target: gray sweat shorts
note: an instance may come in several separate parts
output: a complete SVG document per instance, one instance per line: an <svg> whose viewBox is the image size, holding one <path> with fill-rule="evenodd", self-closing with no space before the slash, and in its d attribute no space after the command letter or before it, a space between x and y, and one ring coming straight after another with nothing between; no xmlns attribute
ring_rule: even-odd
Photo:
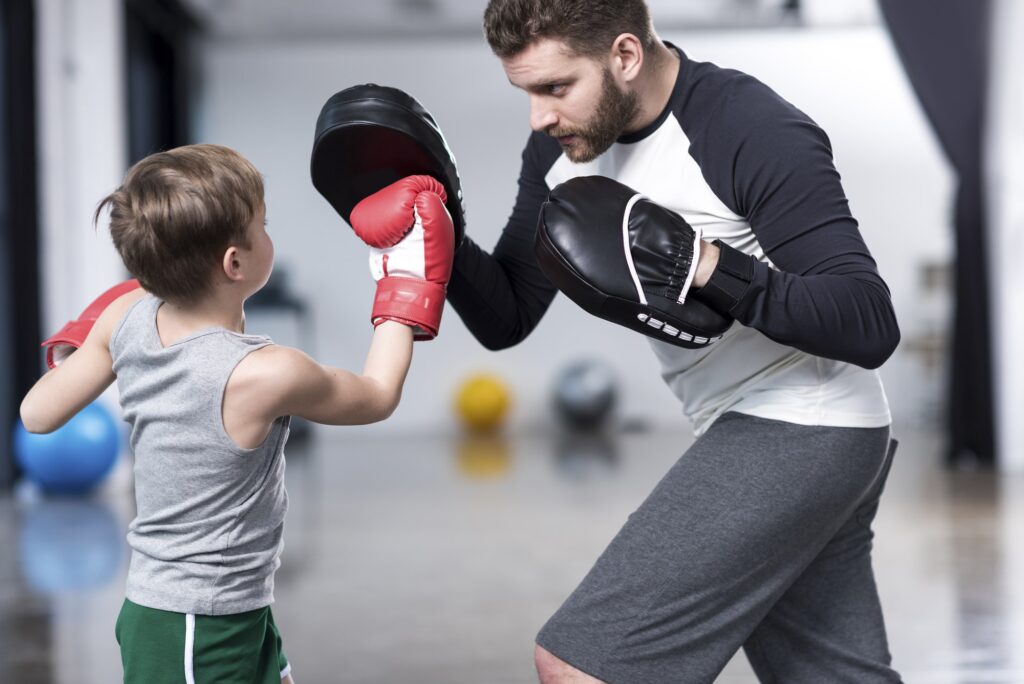
<svg viewBox="0 0 1024 684"><path fill-rule="evenodd" d="M675 464L618 533L577 588L540 631L536 643L573 666L611 684L711 683L741 646L761 682L791 684L841 682L864 684L901 682L893 669L871 564L872 523L895 449L887 428L844 428L798 425L730 412L719 418Z"/></svg>

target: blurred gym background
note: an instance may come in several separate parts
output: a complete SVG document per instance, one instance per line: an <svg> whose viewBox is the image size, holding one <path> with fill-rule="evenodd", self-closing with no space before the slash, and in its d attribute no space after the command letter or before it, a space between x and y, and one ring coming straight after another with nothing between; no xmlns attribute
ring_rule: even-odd
<svg viewBox="0 0 1024 684"><path fill-rule="evenodd" d="M0 680L13 682L108 683L121 677L114 627L129 556L123 539L132 511L131 464L113 390L48 448L49 464L36 471L17 430L17 406L43 368L39 342L125 274L104 227L90 225L94 209L133 162L154 151L194 141L235 147L265 173L269 229L278 251L274 279L247 308L248 329L304 349L323 363L361 369L370 336L368 317L372 288L363 247L311 185L308 165L316 116L329 95L351 85L372 82L403 88L427 106L446 134L463 178L469 232L480 245L493 247L511 209L528 122L526 97L511 87L480 33L484 0L3 0L0 9L0 494ZM1014 0L650 0L658 32L696 59L748 71L805 111L828 132L854 215L892 293L904 339L882 372L902 447L876 524L876 569L896 665L909 683L1024 682L1024 361L1017 352L1024 330L1024 103L1024 5ZM532 639L635 507L693 438L644 338L588 316L560 296L528 340L500 354L483 350L450 309L438 341L418 345L401 406L389 421L362 428L298 427L287 452L291 501L275 611L298 682L532 682ZM740 655L720 681L756 682Z"/></svg>

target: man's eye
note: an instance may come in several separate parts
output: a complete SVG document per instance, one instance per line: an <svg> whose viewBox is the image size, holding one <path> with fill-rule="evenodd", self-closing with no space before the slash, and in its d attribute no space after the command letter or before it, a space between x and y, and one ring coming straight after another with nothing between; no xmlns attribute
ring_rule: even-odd
<svg viewBox="0 0 1024 684"><path fill-rule="evenodd" d="M549 94L554 95L559 95L564 94L567 87L565 84L553 84L548 86L548 90Z"/></svg>

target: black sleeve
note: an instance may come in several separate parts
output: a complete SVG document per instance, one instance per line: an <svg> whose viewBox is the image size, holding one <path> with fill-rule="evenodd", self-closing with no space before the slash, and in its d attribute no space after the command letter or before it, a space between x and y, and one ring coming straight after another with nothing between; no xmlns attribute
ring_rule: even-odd
<svg viewBox="0 0 1024 684"><path fill-rule="evenodd" d="M555 140L544 134L533 133L523 153L517 198L510 218L492 254L487 253L467 236L456 254L453 273L449 283L447 297L473 335L488 349L497 350L512 346L523 340L535 327L551 303L556 291L540 270L534 255L534 241L541 204L547 199L548 190L544 177L561 152Z"/></svg>
<svg viewBox="0 0 1024 684"><path fill-rule="evenodd" d="M891 354L901 338L888 290L850 212L826 134L813 121L752 78L741 85L714 119L702 146L691 149L712 189L731 209L748 220L760 245L777 270L724 244L718 268L696 296L774 340L818 356L840 360L868 368L878 368ZM697 158L704 151L708 159Z"/></svg>

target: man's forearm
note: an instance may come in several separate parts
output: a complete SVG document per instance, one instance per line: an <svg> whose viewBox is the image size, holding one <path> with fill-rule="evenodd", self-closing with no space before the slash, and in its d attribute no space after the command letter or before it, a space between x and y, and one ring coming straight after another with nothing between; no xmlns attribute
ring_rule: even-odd
<svg viewBox="0 0 1024 684"><path fill-rule="evenodd" d="M553 287L546 281L536 265L531 246L514 237L504 236L494 254L489 254L467 237L456 254L455 266L452 278L448 286L448 299L473 335L488 349L497 350L513 346L524 339L536 326L553 297Z"/></svg>
<svg viewBox="0 0 1024 684"><path fill-rule="evenodd" d="M713 245L716 264L709 277L695 293L698 298L723 312L731 314L741 323L760 331L773 340L815 355L844 361L868 368L878 367L892 354L901 337L887 287L868 256L852 253L834 258L832 264L820 272L799 274L777 270L726 245Z"/></svg>

